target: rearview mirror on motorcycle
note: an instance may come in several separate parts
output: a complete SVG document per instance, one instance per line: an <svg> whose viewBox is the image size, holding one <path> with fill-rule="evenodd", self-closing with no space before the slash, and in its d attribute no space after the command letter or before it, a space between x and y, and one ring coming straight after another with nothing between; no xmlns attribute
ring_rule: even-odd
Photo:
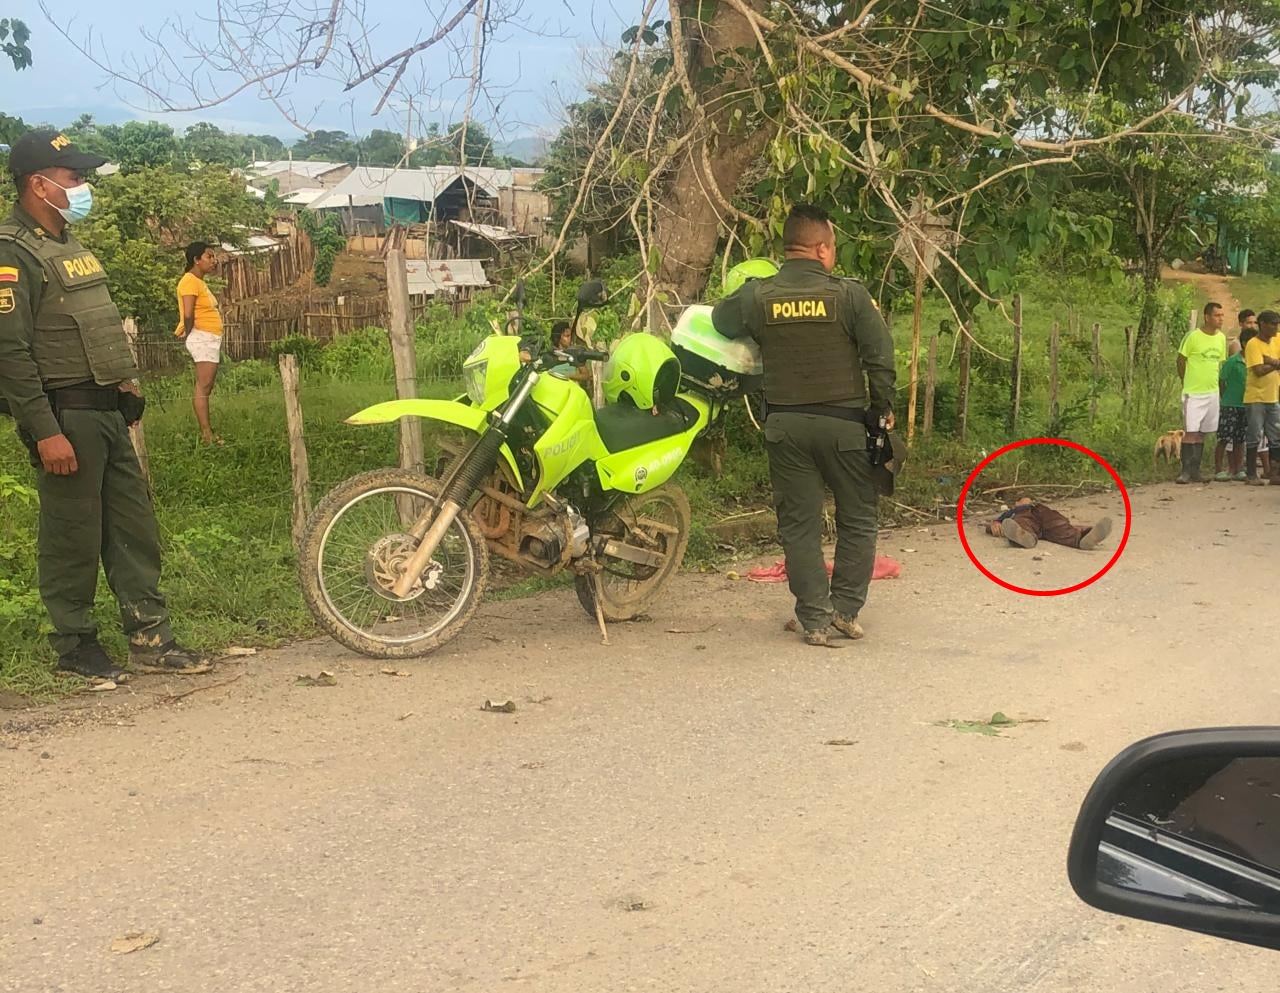
<svg viewBox="0 0 1280 993"><path fill-rule="evenodd" d="M1180 731L1150 738L1127 747L1101 772L1082 805L1071 840L1067 869L1072 887L1083 901L1103 911L1280 950L1280 727Z"/></svg>
<svg viewBox="0 0 1280 993"><path fill-rule="evenodd" d="M601 280L591 280L582 284L577 295L577 304L580 309L587 309L600 306L606 303L608 299L607 289Z"/></svg>

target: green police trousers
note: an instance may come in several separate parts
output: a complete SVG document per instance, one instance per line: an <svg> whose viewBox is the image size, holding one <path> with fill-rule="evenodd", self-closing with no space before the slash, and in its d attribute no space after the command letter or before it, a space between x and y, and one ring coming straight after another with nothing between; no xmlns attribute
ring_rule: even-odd
<svg viewBox="0 0 1280 993"><path fill-rule="evenodd" d="M49 641L60 656L74 649L82 637L96 635L96 626L91 615L96 593L99 559L119 606L123 631L134 646L159 646L173 639L166 604L158 589L161 567L157 524L147 487L122 415L117 411L66 409L59 412L59 421L77 456L78 471L68 477L49 474L40 464L33 439L23 437L36 467L40 509L37 555L39 589L54 629Z"/></svg>
<svg viewBox="0 0 1280 993"><path fill-rule="evenodd" d="M764 429L775 503L790 589L796 600L796 618L806 631L823 630L830 622L833 610L847 618L856 617L864 605L873 572L877 537L877 494L867 450L866 428L863 423L815 414L769 412ZM827 487L834 494L837 537L833 575L828 581L822 549L823 506Z"/></svg>

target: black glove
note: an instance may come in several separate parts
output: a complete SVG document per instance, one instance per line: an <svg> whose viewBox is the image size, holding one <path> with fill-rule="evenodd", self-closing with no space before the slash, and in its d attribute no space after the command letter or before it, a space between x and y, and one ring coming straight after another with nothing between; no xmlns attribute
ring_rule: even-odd
<svg viewBox="0 0 1280 993"><path fill-rule="evenodd" d="M131 392L121 390L119 393L118 408L122 414L127 425L131 427L142 419L146 403L145 398Z"/></svg>

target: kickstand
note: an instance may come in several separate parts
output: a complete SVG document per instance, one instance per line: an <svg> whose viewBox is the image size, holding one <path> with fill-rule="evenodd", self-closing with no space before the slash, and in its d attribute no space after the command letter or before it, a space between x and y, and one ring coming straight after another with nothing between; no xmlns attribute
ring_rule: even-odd
<svg viewBox="0 0 1280 993"><path fill-rule="evenodd" d="M602 585L599 572L592 574L595 596L594 595L596 619L602 636L602 645L609 646L610 644L604 618L602 606Z"/></svg>

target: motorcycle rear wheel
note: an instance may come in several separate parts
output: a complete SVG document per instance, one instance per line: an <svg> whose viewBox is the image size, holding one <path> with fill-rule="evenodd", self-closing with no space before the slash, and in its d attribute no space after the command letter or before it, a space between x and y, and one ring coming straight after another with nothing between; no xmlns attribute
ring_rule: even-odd
<svg viewBox="0 0 1280 993"><path fill-rule="evenodd" d="M319 504L310 519L298 561L303 597L319 625L339 643L361 654L382 660L424 656L456 637L474 615L489 581L488 547L474 519L464 509L450 525L416 587L402 600L389 589L417 542L407 532L414 519L439 498L439 481L400 469L383 469L357 475L336 486Z"/></svg>
<svg viewBox="0 0 1280 993"><path fill-rule="evenodd" d="M624 500L595 531L627 544L638 545L663 556L659 565L642 565L614 557L600 556L603 570L600 574L601 606L605 620L612 622L628 621L643 613L655 602L678 571L688 546L692 520L690 504L682 489L672 484ZM575 586L579 602L590 617L596 618L596 584L592 575L580 574L575 577Z"/></svg>

